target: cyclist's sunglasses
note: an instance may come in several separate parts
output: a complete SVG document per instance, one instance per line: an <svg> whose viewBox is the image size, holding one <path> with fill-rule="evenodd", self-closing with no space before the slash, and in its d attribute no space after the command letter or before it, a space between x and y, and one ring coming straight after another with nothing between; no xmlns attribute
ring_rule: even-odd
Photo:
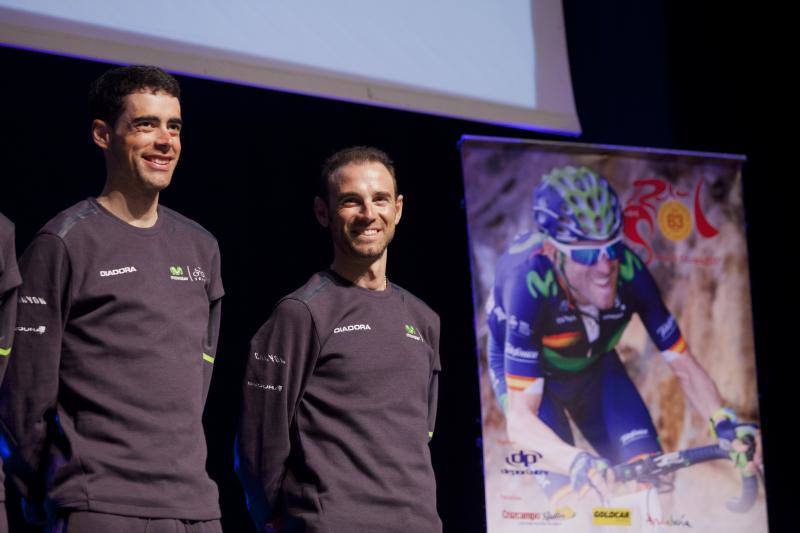
<svg viewBox="0 0 800 533"><path fill-rule="evenodd" d="M573 260L583 265L590 266L595 265L604 254L610 261L620 259L624 250L624 246L621 235L608 243L601 245L568 245L557 241L553 239L548 239L558 250L567 255Z"/></svg>

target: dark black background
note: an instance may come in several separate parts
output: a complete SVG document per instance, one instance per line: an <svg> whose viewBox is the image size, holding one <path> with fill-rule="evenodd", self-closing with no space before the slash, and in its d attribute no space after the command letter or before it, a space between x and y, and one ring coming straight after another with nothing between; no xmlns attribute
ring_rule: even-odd
<svg viewBox="0 0 800 533"><path fill-rule="evenodd" d="M226 290L220 347L206 413L210 472L219 484L226 531L251 531L241 492L232 470L232 439L238 413L239 389L249 338L268 316L275 299L301 285L312 272L330 264L330 245L311 214L315 177L324 158L337 149L356 144L380 146L395 158L401 192L406 196L405 213L389 255L389 278L426 300L442 316L442 373L438 425L432 448L438 483L438 507L448 533L485 530L476 354L461 170L457 142L462 134L565 140L557 137L475 123L319 99L181 76L184 121L183 154L172 185L162 194L162 202L206 226L220 241ZM584 133L577 141L747 154L744 183L763 429L767 453L770 525L775 532L785 527L793 471L780 464L789 454L788 431L792 420L779 409L791 399L778 394L789 386L795 364L786 346L791 310L786 307L789 253L775 244L772 235L791 236L781 223L790 198L779 191L786 178L772 146L778 137L756 104L762 87L770 87L772 76L765 57L773 48L760 34L758 16L732 3L563 0L574 93ZM0 210L16 223L20 254L38 228L61 209L100 191L105 176L102 156L90 139L86 103L87 84L109 66L105 64L0 47L0 102L4 103L0 165ZM11 531L25 531L14 515Z"/></svg>

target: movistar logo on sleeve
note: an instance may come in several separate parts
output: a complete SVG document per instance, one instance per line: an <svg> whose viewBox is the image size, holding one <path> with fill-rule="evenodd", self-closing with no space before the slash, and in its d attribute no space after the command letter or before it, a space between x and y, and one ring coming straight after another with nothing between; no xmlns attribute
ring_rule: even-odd
<svg viewBox="0 0 800 533"><path fill-rule="evenodd" d="M418 330L414 326L406 324L405 327L405 332L406 336L415 340L419 341L423 341L423 340Z"/></svg>

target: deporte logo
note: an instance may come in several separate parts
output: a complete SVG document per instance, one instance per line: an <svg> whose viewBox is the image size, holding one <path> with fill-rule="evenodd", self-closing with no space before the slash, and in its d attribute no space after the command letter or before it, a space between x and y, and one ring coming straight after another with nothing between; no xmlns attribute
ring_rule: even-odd
<svg viewBox="0 0 800 533"><path fill-rule="evenodd" d="M137 272L136 268L133 266L127 266L119 268L107 270L100 270L99 273L101 277L106 277L113 276L130 273Z"/></svg>
<svg viewBox="0 0 800 533"><path fill-rule="evenodd" d="M360 331L367 330L371 330L370 324L353 324L351 325L343 326L335 328L333 331L334 334L345 332Z"/></svg>
<svg viewBox="0 0 800 533"><path fill-rule="evenodd" d="M628 526L632 524L631 513L630 509L622 508L594 508L593 511L592 520L594 525L619 525Z"/></svg>
<svg viewBox="0 0 800 533"><path fill-rule="evenodd" d="M522 449L517 452L512 453L505 458L506 463L511 466L520 466L529 467L535 464L543 457L541 453L536 451L527 451Z"/></svg>

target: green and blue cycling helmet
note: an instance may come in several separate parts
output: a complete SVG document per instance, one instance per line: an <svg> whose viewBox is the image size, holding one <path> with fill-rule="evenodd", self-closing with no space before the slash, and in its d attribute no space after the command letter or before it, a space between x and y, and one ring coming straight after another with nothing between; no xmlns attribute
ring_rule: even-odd
<svg viewBox="0 0 800 533"><path fill-rule="evenodd" d="M578 241L593 241L602 242L612 240L618 236L622 225L623 218L618 197L606 179L586 167L577 167L567 166L554 169L543 177L541 182L533 192L533 214L534 220L540 230L556 241L564 243L572 243Z"/></svg>

